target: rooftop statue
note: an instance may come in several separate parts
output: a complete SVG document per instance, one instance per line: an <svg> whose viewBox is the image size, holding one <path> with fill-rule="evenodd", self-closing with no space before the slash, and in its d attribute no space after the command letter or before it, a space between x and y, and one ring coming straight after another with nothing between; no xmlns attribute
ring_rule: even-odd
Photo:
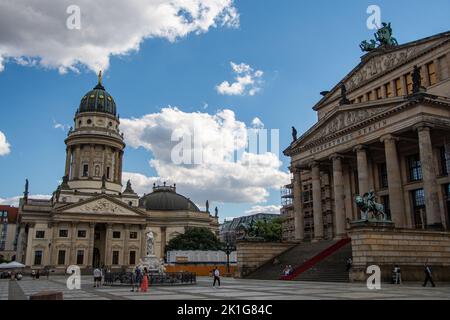
<svg viewBox="0 0 450 320"><path fill-rule="evenodd" d="M375 40L370 40L369 42L365 40L361 42L360 47L362 51L367 52L374 50L378 47L387 46L398 46L398 41L392 36L393 32L391 27L391 23L387 23L383 22L382 27L378 29L376 33L374 34Z"/></svg>
<svg viewBox="0 0 450 320"><path fill-rule="evenodd" d="M292 134L293 142L297 141L297 133L298 135L296 128L292 126Z"/></svg>
<svg viewBox="0 0 450 320"><path fill-rule="evenodd" d="M375 195L374 191L370 191L363 196L356 196L355 201L356 205L361 212L361 220L368 221L370 220L383 221L383 222L388 221L387 216L384 210L384 206L382 204L375 202ZM371 214L371 216L368 215Z"/></svg>

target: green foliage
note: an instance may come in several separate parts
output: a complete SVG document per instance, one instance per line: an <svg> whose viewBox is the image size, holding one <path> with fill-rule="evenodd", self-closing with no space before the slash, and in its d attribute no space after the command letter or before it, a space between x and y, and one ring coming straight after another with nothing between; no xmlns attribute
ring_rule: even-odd
<svg viewBox="0 0 450 320"><path fill-rule="evenodd" d="M255 236L262 238L267 242L278 242L282 240L282 218L276 218L268 221L266 220L260 220L256 222L255 229Z"/></svg>
<svg viewBox="0 0 450 320"><path fill-rule="evenodd" d="M188 228L185 233L177 236L170 241L166 247L166 251L178 250L189 251L187 250L213 251L222 249L222 244L213 232L206 228Z"/></svg>

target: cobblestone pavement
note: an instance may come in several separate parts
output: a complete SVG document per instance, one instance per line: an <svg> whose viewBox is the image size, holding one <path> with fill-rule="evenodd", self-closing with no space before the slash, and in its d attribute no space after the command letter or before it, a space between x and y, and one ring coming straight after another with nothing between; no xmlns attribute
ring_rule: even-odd
<svg viewBox="0 0 450 320"><path fill-rule="evenodd" d="M410 299L417 300L440 299L450 300L450 284L440 284L435 288L423 288L420 283L409 283L398 286L383 284L381 290L368 290L364 283L334 283L269 281L234 279L223 279L221 288L213 288L211 279L199 277L197 285L189 286L157 287L150 287L148 293L132 292L129 287L109 287L93 288L91 277L82 277L82 290L69 290L66 286L66 277L53 276L48 280L44 278L33 280L27 277L19 281L10 284L10 280L0 280L0 300L27 298L28 299L30 295L42 291L63 291L64 299L71 300L202 300L208 299L225 300L243 299L248 300L311 300L334 299L399 299L403 300Z"/></svg>

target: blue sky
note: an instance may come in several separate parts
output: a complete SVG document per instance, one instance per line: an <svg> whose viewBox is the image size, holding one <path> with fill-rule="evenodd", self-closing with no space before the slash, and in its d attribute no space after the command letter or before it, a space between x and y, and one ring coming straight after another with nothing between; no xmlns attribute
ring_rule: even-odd
<svg viewBox="0 0 450 320"><path fill-rule="evenodd" d="M290 126L295 125L301 134L316 122L316 116L311 108L320 98L319 92L330 89L358 63L362 54L358 46L361 40L371 39L374 32L366 27L368 5L375 4L381 7L382 21L391 21L395 37L403 43L449 30L450 1L336 1L236 0L234 6L239 14L239 28L217 27L201 34L191 33L172 42L158 37L143 40L139 49L124 55L111 57L109 67L105 74L104 85L116 100L121 118L131 119L158 113L166 106L175 106L185 113L200 112L212 115L225 108L234 111L236 119L249 125L257 116L268 129L280 129L280 145L282 150L289 145L291 138ZM96 79L94 72L79 64L80 73L69 71L63 75L54 68L16 64L12 59L4 59L4 69L0 74L0 128L10 145L10 154L0 156L0 198L9 198L22 194L25 177L30 179L31 194L50 194L56 187L64 169L65 152L64 139L68 132L54 128L55 123L72 125L74 113L82 96L95 85ZM229 62L244 63L264 72L260 89L255 95L231 96L218 94L215 86L225 81L232 82L234 76ZM157 174L149 164L154 155L146 149L127 147L125 155L123 171L139 173L149 177ZM218 205L222 217L239 216L256 205L280 205L279 189L269 187L270 194L264 203L237 203L216 201L212 206ZM288 159L281 155L282 171L287 171ZM0 55L4 37L0 37Z"/></svg>

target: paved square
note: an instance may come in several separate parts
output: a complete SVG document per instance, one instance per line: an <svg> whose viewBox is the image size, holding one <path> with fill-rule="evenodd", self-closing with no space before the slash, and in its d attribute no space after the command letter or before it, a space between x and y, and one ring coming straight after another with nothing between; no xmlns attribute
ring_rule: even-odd
<svg viewBox="0 0 450 320"><path fill-rule="evenodd" d="M43 278L36 280L26 277L20 281L0 280L0 300L28 299L30 295L42 291L62 291L65 300L233 300L237 299L250 300L313 300L346 299L384 299L417 300L440 299L450 300L450 284L440 284L435 288L423 288L420 283L409 283L398 286L383 283L381 290L374 291L368 290L364 283L330 283L308 282L290 282L232 279L223 279L221 288L213 288L211 278L199 277L197 285L189 286L150 287L148 293L132 292L130 287L121 286L93 288L91 277L82 277L82 290L69 290L66 286L66 278L62 276L54 276L49 279Z"/></svg>

